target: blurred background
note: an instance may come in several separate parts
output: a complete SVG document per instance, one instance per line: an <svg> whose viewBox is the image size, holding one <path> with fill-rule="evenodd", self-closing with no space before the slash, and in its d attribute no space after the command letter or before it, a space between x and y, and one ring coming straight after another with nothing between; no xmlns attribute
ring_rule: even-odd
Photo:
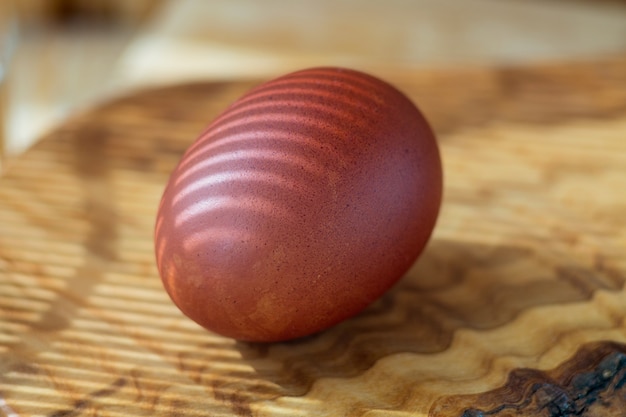
<svg viewBox="0 0 626 417"><path fill-rule="evenodd" d="M538 62L592 59L626 53L626 0L322 0L314 1L292 0L2 0L0 7L0 132L0 165L15 158L43 134L72 114L116 95L151 86L197 80L226 80L246 78L267 78L300 68L319 65L343 65L372 72L380 76L399 68L451 68L463 66L526 65Z"/></svg>

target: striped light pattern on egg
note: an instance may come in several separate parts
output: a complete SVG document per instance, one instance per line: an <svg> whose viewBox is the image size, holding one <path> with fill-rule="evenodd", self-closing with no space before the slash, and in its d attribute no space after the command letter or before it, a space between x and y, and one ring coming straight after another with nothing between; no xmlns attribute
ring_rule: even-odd
<svg viewBox="0 0 626 417"><path fill-rule="evenodd" d="M314 68L285 75L254 88L220 114L188 149L168 180L158 211L155 232L157 266L167 293L184 314L211 331L245 341L282 341L316 333L357 314L397 282L421 253L435 225L442 197L442 170L438 147L430 127L416 106L392 85L360 72L338 68Z"/></svg>

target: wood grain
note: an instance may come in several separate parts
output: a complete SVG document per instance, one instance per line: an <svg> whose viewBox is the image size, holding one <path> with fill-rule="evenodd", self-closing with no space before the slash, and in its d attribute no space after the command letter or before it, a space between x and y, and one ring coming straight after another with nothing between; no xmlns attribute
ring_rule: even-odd
<svg viewBox="0 0 626 417"><path fill-rule="evenodd" d="M501 416L505 415L528 416L547 415L551 416L588 415L607 415L607 410L612 410L617 415L623 414L626 407L626 398L624 386L626 382L626 346L613 343L593 343L582 347L574 357L555 369L547 372L531 369L519 369L510 373L506 385L488 393L476 395L449 397L434 406L434 415L440 414L442 410L461 409L463 417L479 417L487 415Z"/></svg>
<svg viewBox="0 0 626 417"><path fill-rule="evenodd" d="M626 57L616 57L593 63L566 63L530 68L476 69L442 72L397 72L386 76L421 106L439 134L445 169L444 207L433 239L424 254L399 284L360 315L321 334L288 343L244 344L206 332L181 315L164 293L154 265L152 233L157 204L170 170L199 131L225 106L257 82L201 83L141 92L111 102L71 119L11 165L0 181L0 415L95 416L161 415L346 416L609 416L623 416L626 330L626 232L623 228L626 210Z"/></svg>

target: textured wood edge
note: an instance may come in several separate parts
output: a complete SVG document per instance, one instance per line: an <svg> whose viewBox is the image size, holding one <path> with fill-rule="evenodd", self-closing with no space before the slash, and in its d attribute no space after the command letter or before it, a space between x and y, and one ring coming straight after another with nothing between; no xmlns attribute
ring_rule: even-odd
<svg viewBox="0 0 626 417"><path fill-rule="evenodd" d="M626 345L608 341L591 343L582 347L576 354L553 370L545 371L523 368L510 371L506 385L491 391L472 396L454 396L439 400L431 409L430 415L434 417L442 415L456 415L460 417L478 417L511 415L522 416L532 416L543 415L551 417L590 415L605 415L609 412L617 416L626 409Z"/></svg>

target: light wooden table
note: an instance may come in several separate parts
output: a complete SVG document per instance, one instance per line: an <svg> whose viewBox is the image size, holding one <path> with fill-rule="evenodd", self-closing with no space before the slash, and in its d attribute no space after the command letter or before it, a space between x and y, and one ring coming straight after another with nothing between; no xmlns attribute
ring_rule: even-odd
<svg viewBox="0 0 626 417"><path fill-rule="evenodd" d="M567 59L592 59L626 50L626 2L571 1L473 0L388 0L296 1L272 0L261 2L253 0L167 0L121 57L115 75L123 86L151 85L189 80L223 79L230 80L248 77L272 77L293 70L322 65L343 65L380 73L398 68L447 68L477 66L515 65Z"/></svg>
<svg viewBox="0 0 626 417"><path fill-rule="evenodd" d="M316 336L292 342L263 345L242 343L209 333L182 316L165 295L155 269L152 234L158 200L169 173L183 151L214 115L257 81L210 82L161 88L133 94L71 118L17 160L0 180L0 415L12 416L320 416L566 416L622 416L626 407L626 192L626 57L622 55L605 60L512 68L389 72L386 77L420 105L438 133L445 169L445 199L438 226L426 252L396 287L358 316Z"/></svg>

